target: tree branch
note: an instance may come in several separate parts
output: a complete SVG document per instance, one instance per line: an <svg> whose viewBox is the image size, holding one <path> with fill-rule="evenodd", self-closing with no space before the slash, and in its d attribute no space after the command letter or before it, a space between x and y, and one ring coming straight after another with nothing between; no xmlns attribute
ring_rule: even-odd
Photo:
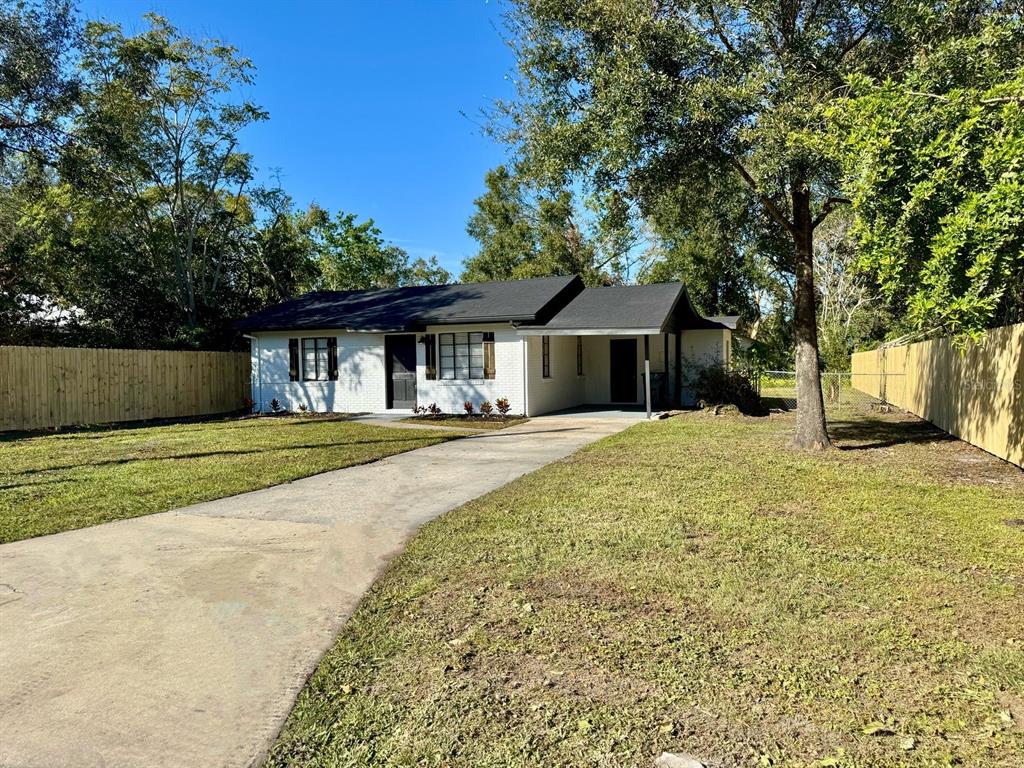
<svg viewBox="0 0 1024 768"><path fill-rule="evenodd" d="M811 225L812 231L818 227L828 216L834 209L837 205L850 204L852 200L842 197L829 197L824 203L820 212L812 221Z"/></svg>
<svg viewBox="0 0 1024 768"><path fill-rule="evenodd" d="M751 190L759 199L773 219L780 224L792 235L797 234L794 224L789 220L778 206L776 202L759 190L757 184L751 175L738 159L725 152L725 157L741 176Z"/></svg>
<svg viewBox="0 0 1024 768"><path fill-rule="evenodd" d="M712 22L714 32L725 48L731 54L736 56L736 51L731 42L725 34L714 8L714 2L708 3L708 9Z"/></svg>

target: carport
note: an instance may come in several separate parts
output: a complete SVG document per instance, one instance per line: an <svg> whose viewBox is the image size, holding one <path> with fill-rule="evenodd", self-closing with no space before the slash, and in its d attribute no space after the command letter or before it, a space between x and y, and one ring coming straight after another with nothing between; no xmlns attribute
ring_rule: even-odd
<svg viewBox="0 0 1024 768"><path fill-rule="evenodd" d="M543 373L551 374L552 339L563 339L557 350L563 357L574 352L576 377L587 381L576 382L576 399L569 406L641 405L648 419L659 408L679 407L685 403L684 384L688 368L710 364L727 364L730 356L730 337L737 318L703 318L694 311L681 283L636 286L612 286L586 289L543 325L522 325L516 330L520 336L539 338ZM545 396L544 388L551 375L543 375L540 381L529 380L527 398L534 392ZM571 387L575 382L563 381L562 387ZM688 357L686 351L698 352Z"/></svg>

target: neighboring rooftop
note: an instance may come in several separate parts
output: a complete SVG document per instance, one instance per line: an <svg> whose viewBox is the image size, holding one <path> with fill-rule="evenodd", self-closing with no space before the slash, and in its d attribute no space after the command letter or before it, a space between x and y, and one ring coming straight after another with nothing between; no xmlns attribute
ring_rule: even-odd
<svg viewBox="0 0 1024 768"><path fill-rule="evenodd" d="M479 323L488 322L544 323L585 287L578 276L559 276L523 280L351 291L326 291L312 292L255 313L236 324L241 331L281 331L305 329L341 329L355 331L416 331L429 324Z"/></svg>

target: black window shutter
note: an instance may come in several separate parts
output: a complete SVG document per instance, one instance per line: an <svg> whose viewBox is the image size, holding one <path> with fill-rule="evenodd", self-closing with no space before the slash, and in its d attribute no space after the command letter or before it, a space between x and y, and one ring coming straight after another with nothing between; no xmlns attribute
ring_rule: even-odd
<svg viewBox="0 0 1024 768"><path fill-rule="evenodd" d="M425 346L425 378L428 380L436 380L437 376L436 365L436 343L434 334L427 334L423 336L423 342Z"/></svg>
<svg viewBox="0 0 1024 768"><path fill-rule="evenodd" d="M289 377L291 381L295 381L299 380L299 338L291 338L289 341Z"/></svg>
<svg viewBox="0 0 1024 768"><path fill-rule="evenodd" d="M494 379L496 375L494 332L484 332L483 337L484 379Z"/></svg>
<svg viewBox="0 0 1024 768"><path fill-rule="evenodd" d="M337 337L329 337L327 341L328 349L328 374L330 380L338 380L337 346Z"/></svg>

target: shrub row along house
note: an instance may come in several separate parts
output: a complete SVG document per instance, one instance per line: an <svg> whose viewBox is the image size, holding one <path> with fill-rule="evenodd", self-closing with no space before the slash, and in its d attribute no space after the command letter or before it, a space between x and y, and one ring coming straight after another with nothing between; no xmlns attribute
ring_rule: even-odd
<svg viewBox="0 0 1024 768"><path fill-rule="evenodd" d="M532 415L584 405L646 405L648 410L692 403L687 383L699 366L729 364L737 317L703 318L693 310L682 283L586 288L578 275L500 282L336 292L313 292L258 312L238 324L251 341L253 399L261 411L268 410L273 399L292 411L303 405L313 411L380 413L411 410L414 406L435 403L445 412L462 412L463 404L509 398L513 412Z"/></svg>

